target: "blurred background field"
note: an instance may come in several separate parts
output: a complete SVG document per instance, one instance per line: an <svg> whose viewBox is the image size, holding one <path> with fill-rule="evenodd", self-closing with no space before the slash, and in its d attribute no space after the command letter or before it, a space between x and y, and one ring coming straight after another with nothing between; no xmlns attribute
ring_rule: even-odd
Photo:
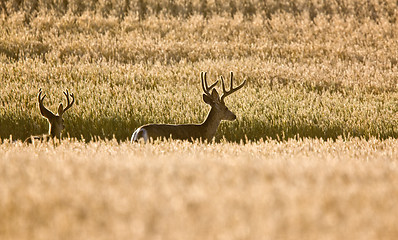
<svg viewBox="0 0 398 240"><path fill-rule="evenodd" d="M199 75L201 71L208 71L210 81L234 71L237 82L248 79L248 85L228 99L227 106L239 116L236 122L222 122L215 139L225 137L228 141L255 140L263 138L284 139L297 136L335 139L339 136L377 137L383 139L398 136L397 111L398 52L397 1L391 1L171 1L18 1L1 1L0 40L0 138L23 139L32 134L48 132L48 124L39 114L36 97L39 87L47 94L46 105L55 112L58 103L65 100L61 92L67 88L76 95L76 105L65 115L66 130L63 135L90 140L94 136L127 140L138 126L149 122L188 123L203 121L209 109L202 101Z"/></svg>

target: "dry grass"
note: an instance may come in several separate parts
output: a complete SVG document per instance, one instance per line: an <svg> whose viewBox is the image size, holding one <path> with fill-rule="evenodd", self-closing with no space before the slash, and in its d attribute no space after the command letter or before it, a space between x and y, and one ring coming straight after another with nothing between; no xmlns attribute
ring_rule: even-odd
<svg viewBox="0 0 398 240"><path fill-rule="evenodd" d="M287 138L295 136L333 138L344 135L364 137L374 136L382 138L398 137L397 103L397 83L398 69L396 52L398 52L397 24L382 17L377 21L370 19L336 14L331 16L319 14L312 22L306 14L275 13L270 20L257 15L249 22L239 14L233 18L222 15L215 15L205 21L201 15L194 15L186 19L151 16L142 21L131 15L121 20L88 12L78 16L70 14L59 16L53 13L39 14L28 24L24 23L23 14L17 13L2 19L0 31L0 78L3 84L0 93L0 135L3 139L13 135L14 139L23 139L30 135L46 132L48 127L37 110L36 94L40 86L48 95L48 105L54 109L62 97L62 90L69 88L77 97L76 105L65 117L67 132L72 137L89 139L93 136L110 139L114 136L119 140L126 140L138 126L150 122L186 123L203 121L208 109L202 101L199 80L199 71L208 71L211 81L234 70L237 81L249 79L246 87L228 99L228 106L237 113L239 122L221 124L216 137L238 142L246 137L252 140L269 137L274 138Z"/></svg>
<svg viewBox="0 0 398 240"><path fill-rule="evenodd" d="M0 145L0 181L2 185L0 195L0 239L7 239L325 239L397 239L398 210L396 206L398 177L398 142L392 139L383 141L372 139L367 141L358 139L330 141L308 139L283 142L269 141L243 145L226 143L208 145L195 143L170 142L145 145L101 141L88 143L65 141L57 147L50 145L27 146L22 144L5 142Z"/></svg>
<svg viewBox="0 0 398 240"><path fill-rule="evenodd" d="M398 235L397 184L398 126L397 1L301 1L148 1L48 1L0 1L0 239L270 239L396 239ZM151 122L186 123L203 121L208 109L202 102L199 81L199 71L208 71L210 80L234 70L237 81L248 79L247 86L229 98L227 106L238 115L238 121L221 123L213 144L166 142L145 145L131 144L125 141L139 125ZM40 86L47 95L46 106L54 110L63 97L62 90L67 88L77 96L75 105L65 116L66 134L79 140L65 140L57 146L49 144L23 145L19 140L48 130L37 108L36 95ZM88 141L95 137L112 140ZM8 141L10 134L16 142Z"/></svg>

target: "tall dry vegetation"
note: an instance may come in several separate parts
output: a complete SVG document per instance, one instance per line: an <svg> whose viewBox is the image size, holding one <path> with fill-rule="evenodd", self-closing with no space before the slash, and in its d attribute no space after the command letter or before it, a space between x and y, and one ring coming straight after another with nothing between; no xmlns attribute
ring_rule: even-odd
<svg viewBox="0 0 398 240"><path fill-rule="evenodd" d="M2 0L0 7L0 239L397 239L397 183L398 118L397 11L397 1L298 1L179 1L108 1L46 0L40 1ZM150 122L184 123L202 121L208 109L202 102L199 75L200 71L208 71L210 80L234 70L237 79L248 79L247 86L229 99L227 104L238 116L237 122L221 124L216 138L221 143L207 144L172 141L143 145L124 142L138 125ZM66 133L73 137L89 140L93 137L116 139L88 142L66 139L56 146L50 143L28 145L8 140L22 139L30 135L47 132L47 124L38 111L36 97L39 87L46 91L48 107L54 110L61 99L58 94L66 88L75 93L76 102L65 117ZM229 142L247 141L247 145Z"/></svg>
<svg viewBox="0 0 398 240"><path fill-rule="evenodd" d="M304 137L336 138L340 136L374 136L382 138L397 137L397 54L398 50L397 31L397 2L392 1L265 1L73 1L2 1L0 27L0 77L2 85L0 92L0 137L19 139L47 131L46 126L37 109L36 96L39 86L49 93L49 104L56 105L61 99L56 98L60 90L67 88L76 93L76 107L65 118L67 134L73 137L88 139L92 137L127 139L137 126L150 122L184 123L202 121L208 109L201 101L199 71L209 71L210 80L234 70L237 79L248 79L247 87L227 103L238 116L238 121L221 125L216 137L234 141L245 139Z"/></svg>
<svg viewBox="0 0 398 240"><path fill-rule="evenodd" d="M227 143L209 145L184 142L163 142L145 145L104 141L86 143L64 141L57 147L51 144L27 145L5 141L0 146L0 238L6 239L210 239L397 239L398 211L395 201L398 197L397 140L358 139L329 141L315 139L291 140L284 142L271 140L243 145Z"/></svg>

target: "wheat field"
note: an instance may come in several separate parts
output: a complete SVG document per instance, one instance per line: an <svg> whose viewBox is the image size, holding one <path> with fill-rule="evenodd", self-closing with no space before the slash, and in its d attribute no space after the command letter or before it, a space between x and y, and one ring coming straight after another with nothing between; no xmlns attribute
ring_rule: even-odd
<svg viewBox="0 0 398 240"><path fill-rule="evenodd" d="M31 1L3 0L0 6L0 239L275 239L396 239L398 220L398 171L397 167L398 107L398 2L391 0L385 1L335 0L269 0L265 1L249 0L160 0L115 1L93 0L35 0ZM220 123L214 141L208 143L172 141L132 144L128 141L135 128L147 123L201 123L210 109L203 101L199 73L206 70L210 83L233 71L237 83L247 79L246 86L229 97L226 104L237 116L237 121ZM48 124L38 110L37 95L40 87L46 95L45 105L54 112L60 102L67 101L61 92L68 88L76 97L75 105L65 114L64 139L59 143L36 143L30 146L22 142L26 137L48 132Z"/></svg>
<svg viewBox="0 0 398 240"><path fill-rule="evenodd" d="M21 139L48 131L47 123L39 115L36 97L40 87L47 96L46 103L54 111L60 101L64 101L62 91L68 89L76 95L76 104L65 116L66 136L88 140L97 137L125 141L139 125L151 122L180 123L202 122L209 108L202 101L199 73L207 70L209 81L213 81L233 70L237 83L247 79L247 86L226 100L228 107L238 115L238 121L222 123L215 138L238 142L242 139L257 140L263 138L286 139L298 136L336 139L341 136L390 138L398 136L397 119L397 45L396 1L370 2L362 6L360 1L349 1L342 6L333 1L326 1L322 4L293 1L295 8L284 2L268 2L265 7L259 2L253 2L254 6L265 11L247 15L244 2L239 3L234 18L229 15L230 6L218 6L215 1L207 4L207 12L213 14L204 16L201 2L192 2L192 16L168 15L170 6L163 2L160 6L163 10L157 15L157 3L147 2L145 14L140 13L139 3L130 2L127 15L116 14L117 5L106 6L105 1L94 4L95 12L87 5L81 6L83 13L75 13L76 2L70 1L67 13L52 6L50 1L38 1L37 10L31 12L28 3L21 4L19 11L10 12L19 5L12 1L6 1L7 16L3 11L0 32L0 77L2 84L0 91L0 138ZM181 11L185 5L175 0ZM110 14L103 13L107 7Z"/></svg>
<svg viewBox="0 0 398 240"><path fill-rule="evenodd" d="M398 177L398 140L359 139L328 141L316 139L297 140L291 139L285 142L273 140L242 145L230 143L205 144L174 141L143 145L125 143L119 144L116 140L89 142L65 141L55 147L51 144L25 146L21 143L3 142L0 148L1 189L0 208L0 239L393 239L397 238L398 209L396 205Z"/></svg>

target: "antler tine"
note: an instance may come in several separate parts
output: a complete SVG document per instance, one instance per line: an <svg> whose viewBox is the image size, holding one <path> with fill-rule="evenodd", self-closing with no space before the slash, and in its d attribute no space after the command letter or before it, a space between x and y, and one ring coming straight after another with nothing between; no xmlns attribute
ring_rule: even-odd
<svg viewBox="0 0 398 240"><path fill-rule="evenodd" d="M41 87L39 90L38 98L40 113L41 111L42 116L48 119L50 119L54 117L55 115L49 110L45 107L43 103L44 99L46 96L46 94L45 93L43 97L41 97L42 91Z"/></svg>
<svg viewBox="0 0 398 240"><path fill-rule="evenodd" d="M207 77L206 79L207 72L201 72L201 76L202 88L205 94L209 96L211 96L210 91L211 89L215 87L218 82L218 80L209 87L207 83Z"/></svg>
<svg viewBox="0 0 398 240"><path fill-rule="evenodd" d="M41 97L42 91L41 87L39 90L38 99L40 105L46 96L45 94L42 99Z"/></svg>
<svg viewBox="0 0 398 240"><path fill-rule="evenodd" d="M221 101L223 102L225 98L226 97L230 95L236 91L237 91L242 88L245 84L246 82L246 78L238 87L234 88L233 87L233 73L231 70L230 75L230 89L228 92L225 88L224 80L223 76L221 76L222 86L223 91L223 95L221 97Z"/></svg>
<svg viewBox="0 0 398 240"><path fill-rule="evenodd" d="M62 111L64 112L68 110L73 104L75 100L74 95L72 92L70 95L67 88L66 91L63 92L67 99L67 104L66 108ZM70 104L69 94L72 98L72 102Z"/></svg>

